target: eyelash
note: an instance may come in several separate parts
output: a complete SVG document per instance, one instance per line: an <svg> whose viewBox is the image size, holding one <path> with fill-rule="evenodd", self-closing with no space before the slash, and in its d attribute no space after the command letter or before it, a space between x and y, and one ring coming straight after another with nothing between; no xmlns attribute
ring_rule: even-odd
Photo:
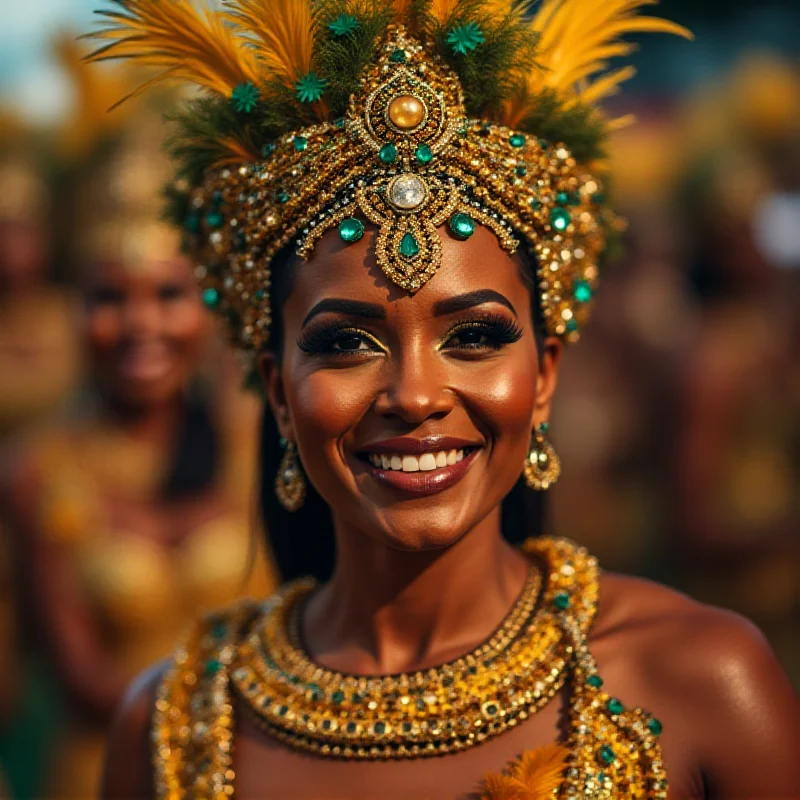
<svg viewBox="0 0 800 800"><path fill-rule="evenodd" d="M491 314L480 319L465 320L454 325L439 345L440 349L467 351L496 350L520 340L524 331L516 322L501 314ZM313 328L305 333L297 342L299 348L308 355L319 356L351 356L356 353L377 352L384 352L384 349L375 338L365 331L350 326L345 323L334 324L322 327ZM446 343L466 331L480 332L489 341L450 346ZM347 350L335 349L335 345L344 338L358 338L368 343L371 347Z"/></svg>

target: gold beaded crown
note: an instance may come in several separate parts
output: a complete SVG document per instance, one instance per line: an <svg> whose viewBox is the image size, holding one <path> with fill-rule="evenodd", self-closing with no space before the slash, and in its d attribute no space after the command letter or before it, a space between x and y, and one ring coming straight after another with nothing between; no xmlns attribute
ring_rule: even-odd
<svg viewBox="0 0 800 800"><path fill-rule="evenodd" d="M187 250L195 260L205 302L224 316L235 345L253 353L268 342L271 322L270 273L274 256L292 244L301 258L309 258L318 239L335 227L345 243L362 239L367 221L378 229L374 249L378 264L391 281L411 293L420 290L442 265L441 226L457 239L468 239L479 223L494 232L501 247L511 253L523 242L536 259L540 303L549 333L575 342L588 317L609 221L601 180L591 174L610 124L594 106L633 72L629 67L588 81L606 68L606 59L631 51L618 37L632 31L688 32L671 22L634 15L648 0L544 0L531 15L528 0L227 0L223 11L198 13L189 0L118 0L119 10L102 12L111 21L94 35L108 42L90 58L134 58L165 70L152 81L175 77L196 82L206 91L179 116L173 151L181 161L181 175L172 190L172 216L183 225Z"/></svg>

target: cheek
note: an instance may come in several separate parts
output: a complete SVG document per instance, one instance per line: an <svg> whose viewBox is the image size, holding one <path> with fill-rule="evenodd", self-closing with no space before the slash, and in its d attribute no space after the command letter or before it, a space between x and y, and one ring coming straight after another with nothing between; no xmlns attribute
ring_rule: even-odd
<svg viewBox="0 0 800 800"><path fill-rule="evenodd" d="M85 318L84 331L89 347L98 354L103 354L114 349L119 343L123 335L121 315L114 309L106 308L88 312Z"/></svg>
<svg viewBox="0 0 800 800"><path fill-rule="evenodd" d="M206 312L200 304L193 300L183 300L173 304L165 313L164 333L166 337L173 346L188 354L194 354L208 331L209 323Z"/></svg>

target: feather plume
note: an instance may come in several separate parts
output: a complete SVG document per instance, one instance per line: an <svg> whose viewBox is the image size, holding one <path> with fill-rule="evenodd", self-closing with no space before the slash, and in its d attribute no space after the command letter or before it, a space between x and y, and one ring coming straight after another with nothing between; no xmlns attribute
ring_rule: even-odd
<svg viewBox="0 0 800 800"><path fill-rule="evenodd" d="M156 0L113 0L120 10L102 10L97 13L105 18L103 27L87 36L106 43L87 57L90 62L124 57L163 71L130 94L136 94L156 83L169 79L193 83L228 97L237 85L247 82L258 84L259 78L256 60L245 42L233 35L218 12L207 11L202 13L193 8L190 0L171 0L167 3Z"/></svg>
<svg viewBox="0 0 800 800"><path fill-rule="evenodd" d="M626 34L648 32L673 34L691 39L692 35L686 28L664 19L636 15L640 7L657 4L657 0L544 0L530 23L531 33L539 37L538 62L541 68L521 77L519 94L504 105L503 123L518 127L531 112L538 96L543 90L552 90L562 97L566 105L577 103L595 104L616 91L619 85L633 75L631 67L600 77L593 85L589 80L607 69L609 58L629 55L634 48L619 39Z"/></svg>
<svg viewBox="0 0 800 800"><path fill-rule="evenodd" d="M511 773L525 788L525 800L547 800L552 796L553 790L560 785L567 758L568 752L564 747L554 744L541 747L534 750L524 752L512 765Z"/></svg>
<svg viewBox="0 0 800 800"><path fill-rule="evenodd" d="M501 773L488 773L481 782L481 800L526 800L525 796L522 792L523 788L517 780Z"/></svg>
<svg viewBox="0 0 800 800"><path fill-rule="evenodd" d="M316 26L310 0L226 0L223 16L239 28L250 42L254 52L267 70L280 79L286 86L293 88L299 79L311 72L316 32Z"/></svg>

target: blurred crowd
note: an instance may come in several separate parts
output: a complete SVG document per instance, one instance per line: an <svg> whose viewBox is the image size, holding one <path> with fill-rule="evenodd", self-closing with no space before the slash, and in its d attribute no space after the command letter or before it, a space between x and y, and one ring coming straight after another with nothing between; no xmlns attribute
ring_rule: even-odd
<svg viewBox="0 0 800 800"><path fill-rule="evenodd" d="M0 110L0 681L0 766L11 797L90 797L97 782L105 731L128 682L146 665L168 654L187 618L242 594L265 594L274 583L253 509L259 399L242 390L239 368L210 323L175 233L161 223L159 194L169 171L161 146L168 95L107 110L133 79L122 70L87 70L75 40L63 37L54 45L77 98L70 117L43 130ZM800 547L795 531L800 515L800 338L800 67L768 53L747 53L729 73L677 100L633 99L637 125L617 132L610 151L617 208L628 221L619 258L607 266L594 317L579 347L567 353L551 431L565 471L549 500L548 529L587 545L607 567L665 581L703 600L744 612L764 630L795 681L800 683Z"/></svg>

